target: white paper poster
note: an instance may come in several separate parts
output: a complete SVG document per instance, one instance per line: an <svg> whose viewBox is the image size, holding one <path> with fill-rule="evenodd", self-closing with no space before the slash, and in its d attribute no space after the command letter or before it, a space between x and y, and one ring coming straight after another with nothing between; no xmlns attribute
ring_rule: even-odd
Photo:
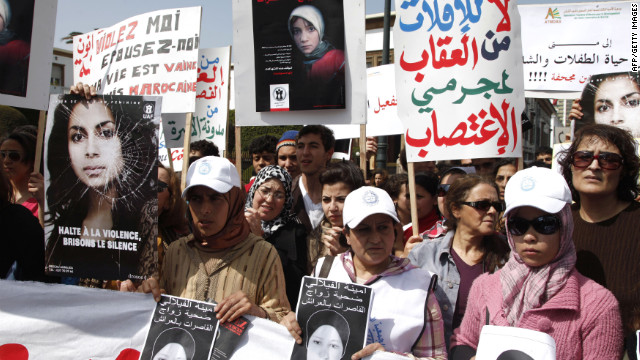
<svg viewBox="0 0 640 360"><path fill-rule="evenodd" d="M111 27L97 30L74 37L73 51L74 69L74 83L81 82L95 86L99 94L164 96L162 113L193 112L195 108L195 99L201 11L201 7L184 8L161 10L143 14L125 20Z"/></svg>

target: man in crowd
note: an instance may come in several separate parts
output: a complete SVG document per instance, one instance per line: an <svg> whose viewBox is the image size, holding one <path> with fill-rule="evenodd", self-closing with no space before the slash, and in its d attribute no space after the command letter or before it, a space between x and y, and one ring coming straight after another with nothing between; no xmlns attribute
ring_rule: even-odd
<svg viewBox="0 0 640 360"><path fill-rule="evenodd" d="M321 205L322 191L322 187L319 181L319 176L330 160L334 151L335 139L332 130L322 125L307 125L299 132L297 137L296 154L299 166L302 174L295 179L293 185L294 212L309 232L319 225L324 213Z"/></svg>
<svg viewBox="0 0 640 360"><path fill-rule="evenodd" d="M552 165L552 157L553 151L551 147L546 146L542 146L537 149L537 150L535 154L536 161L541 161L549 165Z"/></svg>
<svg viewBox="0 0 640 360"><path fill-rule="evenodd" d="M290 130L285 132L277 143L276 152L278 165L286 169L293 179L300 175L300 170L297 159L296 138L299 132L295 130Z"/></svg>
<svg viewBox="0 0 640 360"><path fill-rule="evenodd" d="M266 135L259 137L253 139L249 146L249 151L251 155L255 175L263 168L269 165L276 165L276 148L277 140L274 136ZM244 186L247 193L255 180L255 176L251 178L249 183Z"/></svg>
<svg viewBox="0 0 640 360"><path fill-rule="evenodd" d="M209 141L205 140L199 140L190 144L189 151L189 157L199 157L197 158L208 156L215 156L219 157L220 156L218 147L213 143Z"/></svg>

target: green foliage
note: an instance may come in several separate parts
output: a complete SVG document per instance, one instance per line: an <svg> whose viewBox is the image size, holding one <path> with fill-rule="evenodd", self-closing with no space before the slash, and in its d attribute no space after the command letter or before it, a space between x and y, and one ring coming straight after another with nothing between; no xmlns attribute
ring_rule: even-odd
<svg viewBox="0 0 640 360"><path fill-rule="evenodd" d="M26 125L31 125L38 126L39 111L30 109L18 108L0 105L0 138L1 138L7 135L14 129L19 126Z"/></svg>

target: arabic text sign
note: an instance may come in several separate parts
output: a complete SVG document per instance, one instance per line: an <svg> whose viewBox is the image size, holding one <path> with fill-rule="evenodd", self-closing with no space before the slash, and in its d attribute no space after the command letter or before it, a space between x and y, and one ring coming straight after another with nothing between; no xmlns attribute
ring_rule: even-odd
<svg viewBox="0 0 640 360"><path fill-rule="evenodd" d="M99 94L133 95L149 95L164 96L162 112L192 112L195 107L195 97L201 11L200 7L156 11L132 17L113 26L74 37L73 53L74 67L74 82L81 82L95 85Z"/></svg>
<svg viewBox="0 0 640 360"><path fill-rule="evenodd" d="M632 66L632 41L631 2L608 2L603 3L551 5L527 5L518 7L522 20L522 33L523 53L524 82L526 90L581 91L591 74L630 71Z"/></svg>
<svg viewBox="0 0 640 360"><path fill-rule="evenodd" d="M397 11L394 34L398 112L406 131L407 154L409 162L477 157L519 156L521 152L521 139L520 116L524 106L521 56L520 23L515 3L507 0L491 0L483 1L437 0L426 2L396 0Z"/></svg>

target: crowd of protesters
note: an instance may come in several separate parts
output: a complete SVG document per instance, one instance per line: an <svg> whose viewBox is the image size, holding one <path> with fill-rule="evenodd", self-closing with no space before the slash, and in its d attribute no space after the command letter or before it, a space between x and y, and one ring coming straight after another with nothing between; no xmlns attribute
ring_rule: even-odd
<svg viewBox="0 0 640 360"><path fill-rule="evenodd" d="M412 227L409 180L405 173L389 175L386 169L375 170L373 179L366 179L354 161L331 161L335 143L332 131L323 125L307 125L299 131L286 131L279 140L272 136L260 136L249 145L255 177L243 185L236 167L207 142L193 143L190 149L191 162L183 191L173 170L160 165L158 172L158 273L142 282L122 279L116 285L120 290L152 293L157 300L161 293L216 303L217 318L223 323L247 314L280 322L300 344L305 334L294 317L302 276L324 276L332 280L371 285L374 292L371 313L386 344L374 338L351 359L366 357L376 351L388 351L427 359L472 359L476 354L483 324L526 328L549 334L556 342L558 359L635 359L636 331L640 329L640 213L638 179L640 164L636 142L629 132L607 124L592 124L580 129L569 147L554 157L550 148L539 148L534 165L524 170L515 160L486 158L457 161L415 163L415 194L417 201L417 232ZM38 219L44 200L43 178L34 167L35 129L20 127L0 141L2 172L0 179L0 223L10 236L2 236L1 277L19 280L62 281L44 276L44 234ZM95 92L79 85L72 90L90 98ZM432 273L438 275L434 290L429 288ZM375 152L375 141L367 141L368 150ZM549 169L555 159L561 171ZM399 163L407 169L405 153Z"/></svg>

